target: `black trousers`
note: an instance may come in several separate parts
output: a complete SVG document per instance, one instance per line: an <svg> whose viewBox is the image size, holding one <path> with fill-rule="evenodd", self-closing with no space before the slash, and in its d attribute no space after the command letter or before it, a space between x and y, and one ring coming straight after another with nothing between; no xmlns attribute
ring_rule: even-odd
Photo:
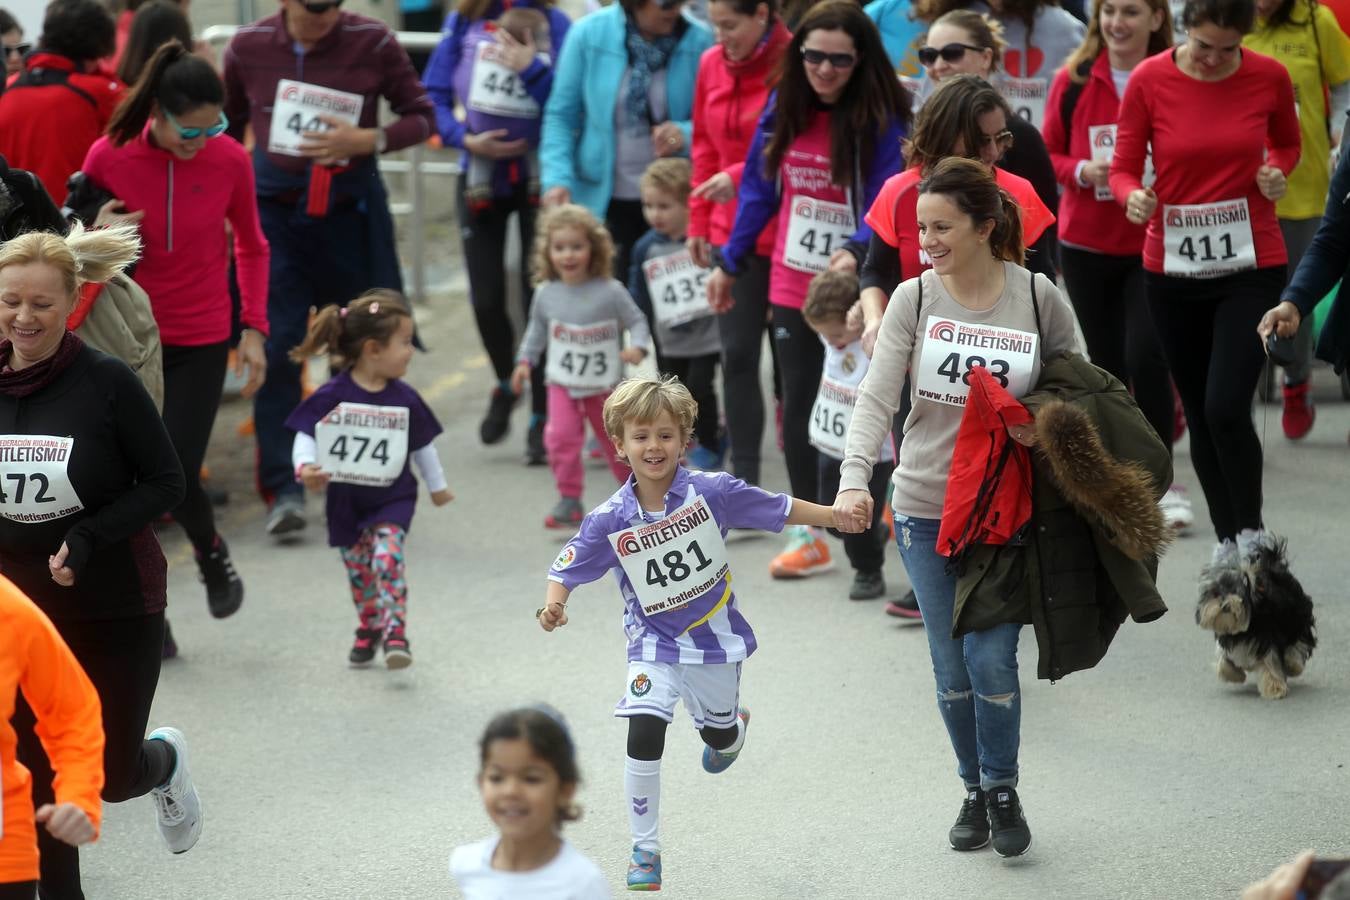
<svg viewBox="0 0 1350 900"><path fill-rule="evenodd" d="M1148 296L1157 331L1181 397L1191 435L1191 457L1207 502L1218 539L1233 539L1240 530L1262 527L1263 454L1251 413L1252 397L1265 361L1264 350L1255 330L1264 312L1276 304L1285 282L1285 266L1277 266L1210 279L1193 279L1146 273Z"/></svg>
<svg viewBox="0 0 1350 900"><path fill-rule="evenodd" d="M781 370L784 454L792 496L807 499L819 496L818 452L808 439L810 418L823 369L824 349L819 337L806 323L799 309L773 305L771 314Z"/></svg>
<svg viewBox="0 0 1350 900"><path fill-rule="evenodd" d="M769 259L758 255L749 255L745 259L732 289L734 304L730 310L718 316L719 335L721 339L724 394L728 435L731 447L732 469L737 477L751 484L760 484L761 450L765 421L765 404L760 382L760 367L764 333L768 325L769 304L768 299ZM771 341L770 346L776 357L776 343ZM776 372L775 385L780 382Z"/></svg>
<svg viewBox="0 0 1350 900"><path fill-rule="evenodd" d="M174 519L182 526L196 550L203 555L211 550L216 536L214 513L210 502L201 484L200 473L218 409L228 362L229 341L199 346L163 346L164 392L163 420L182 466L186 483L185 498L173 512Z"/></svg>
<svg viewBox="0 0 1350 900"><path fill-rule="evenodd" d="M828 533L842 540L849 563L855 571L862 573L881 572L889 543L887 530L881 527L886 503L888 487L895 468L895 463L878 461L874 466L869 486L869 492L874 502L874 510L870 529L861 533L843 533L831 528ZM818 503L832 506L839 490L841 461L819 451L819 488Z"/></svg>
<svg viewBox="0 0 1350 900"><path fill-rule="evenodd" d="M611 199L606 213L605 224L610 233L615 249L613 265L614 277L624 285L628 284L632 249L635 244L649 228L643 216L641 200Z"/></svg>
<svg viewBox="0 0 1350 900"><path fill-rule="evenodd" d="M1131 389L1145 417L1167 447L1171 448L1174 431L1174 407L1170 372L1149 310L1141 256L1112 256L1062 245L1060 251L1063 276L1093 362L1113 375Z"/></svg>
<svg viewBox="0 0 1350 900"><path fill-rule="evenodd" d="M136 618L99 621L54 623L99 694L105 738L103 799L107 802L120 802L143 795L169 780L177 760L168 743L145 740L145 732L159 676L164 629L163 612ZM78 850L50 836L44 826L37 827L41 874L40 897L44 900L82 900ZM32 711L20 695L12 721L18 738L17 758L32 774L34 808L54 801L53 781L54 773L34 729L35 721Z"/></svg>
<svg viewBox="0 0 1350 900"><path fill-rule="evenodd" d="M698 405L698 411L693 434L700 445L714 451L719 450L719 406L715 386L716 371L720 354L713 353L692 357L681 358L661 357L660 361L664 366L663 372L676 376L689 390Z"/></svg>
<svg viewBox="0 0 1350 900"><path fill-rule="evenodd" d="M537 208L530 202L527 185L522 184L512 197L494 197L490 207L478 213L470 213L464 198L465 177L461 176L457 200L464 256L470 287L470 298L481 340L499 382L507 382L515 366L518 343L508 312L506 257L507 230L511 213L517 213L521 253L519 276L527 319L533 292L530 282L530 264L533 252ZM543 416L547 408L547 393L544 387L544 366L542 362L531 373L531 410Z"/></svg>
<svg viewBox="0 0 1350 900"><path fill-rule="evenodd" d="M0 900L34 900L37 896L37 882L33 881L15 882L0 883Z"/></svg>

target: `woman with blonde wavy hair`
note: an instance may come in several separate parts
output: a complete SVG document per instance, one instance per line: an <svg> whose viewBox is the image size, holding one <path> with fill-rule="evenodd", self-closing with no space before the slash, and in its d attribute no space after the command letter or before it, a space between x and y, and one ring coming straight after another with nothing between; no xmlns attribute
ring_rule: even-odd
<svg viewBox="0 0 1350 900"><path fill-rule="evenodd" d="M115 803L150 793L155 801L161 834L175 854L191 849L201 830L201 807L188 772L187 746L180 731L166 727L144 735L160 669L166 599L166 561L151 526L183 498L184 480L179 461L154 404L135 374L121 361L91 349L65 326L82 283L100 283L122 272L140 253L135 227L121 226L87 232L77 223L66 237L42 232L21 234L0 248L0 569L50 617L98 692L105 735L103 800ZM52 768L37 733L32 709L20 701L13 718L20 762L32 773L36 805L57 800ZM43 896L81 897L78 850L39 831Z"/></svg>

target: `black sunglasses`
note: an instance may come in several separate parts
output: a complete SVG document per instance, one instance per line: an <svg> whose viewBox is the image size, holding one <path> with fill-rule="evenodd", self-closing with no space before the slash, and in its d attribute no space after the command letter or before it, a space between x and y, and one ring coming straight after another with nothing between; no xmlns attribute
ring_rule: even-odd
<svg viewBox="0 0 1350 900"><path fill-rule="evenodd" d="M300 5L308 12L312 14L319 15L327 12L332 9L341 7L343 0L323 0L323 2L307 2L307 0L300 0Z"/></svg>
<svg viewBox="0 0 1350 900"><path fill-rule="evenodd" d="M829 53L815 49L802 48L801 53L803 59L808 65L818 66L823 64L828 60L835 69L848 69L853 67L857 60L856 56L846 53Z"/></svg>
<svg viewBox="0 0 1350 900"><path fill-rule="evenodd" d="M957 42L952 42L940 48L924 47L917 51L917 56L921 64L926 67L934 65L939 57L952 64L961 59L968 50L980 52L983 48Z"/></svg>
<svg viewBox="0 0 1350 900"><path fill-rule="evenodd" d="M8 45L4 46L4 51L6 55L12 55L25 56L32 48L32 43L21 43L16 45Z"/></svg>

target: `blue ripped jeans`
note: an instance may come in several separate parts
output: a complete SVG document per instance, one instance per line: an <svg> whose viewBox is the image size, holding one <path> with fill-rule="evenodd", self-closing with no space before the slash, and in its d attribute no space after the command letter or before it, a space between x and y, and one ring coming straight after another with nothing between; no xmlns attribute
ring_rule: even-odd
<svg viewBox="0 0 1350 900"><path fill-rule="evenodd" d="M957 758L959 775L968 789L978 786L985 789L1017 785L1021 698L1018 677L1017 653L1020 624L1009 623L951 638L957 579L943 570L948 560L936 551L940 520L909 517L896 514L894 520L900 555L914 589L925 625L936 684L938 705Z"/></svg>

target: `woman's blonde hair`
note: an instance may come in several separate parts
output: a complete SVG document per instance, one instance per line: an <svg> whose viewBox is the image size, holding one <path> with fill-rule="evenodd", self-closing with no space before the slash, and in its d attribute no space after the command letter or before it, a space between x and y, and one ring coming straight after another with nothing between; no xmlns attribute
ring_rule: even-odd
<svg viewBox="0 0 1350 900"><path fill-rule="evenodd" d="M668 375L660 378L644 377L628 378L621 382L606 400L603 407L603 415L606 431L611 439L623 440L625 423L651 424L663 413L669 413L681 430L682 443L687 443L697 417L698 405L687 388L674 376Z"/></svg>
<svg viewBox="0 0 1350 900"><path fill-rule="evenodd" d="M1068 71L1070 80L1078 84L1086 84L1092 66L1100 54L1106 51L1104 39L1101 32L1100 19L1105 0L1095 0L1091 5L1091 15L1083 42L1072 52L1063 65ZM1174 43L1173 22L1169 0L1144 0L1144 5L1148 7L1150 13L1161 12L1163 17L1160 28L1150 33L1146 54L1152 56L1170 49ZM1069 130L1071 123L1063 122L1065 132Z"/></svg>
<svg viewBox="0 0 1350 900"><path fill-rule="evenodd" d="M30 232L19 235L0 246L0 269L13 265L41 263L51 266L61 272L67 295L73 297L83 283L103 283L120 274L139 257L141 244L136 226L123 225L86 232L82 224L76 222L66 236L51 232Z"/></svg>
<svg viewBox="0 0 1350 900"><path fill-rule="evenodd" d="M560 280L560 276L549 257L548 248L551 234L561 228L575 228L586 236L591 250L588 273L593 278L612 277L614 245L610 234L604 225L585 207L575 204L564 204L545 213L540 217L536 230L533 253L532 270L532 284L538 285L548 281Z"/></svg>

